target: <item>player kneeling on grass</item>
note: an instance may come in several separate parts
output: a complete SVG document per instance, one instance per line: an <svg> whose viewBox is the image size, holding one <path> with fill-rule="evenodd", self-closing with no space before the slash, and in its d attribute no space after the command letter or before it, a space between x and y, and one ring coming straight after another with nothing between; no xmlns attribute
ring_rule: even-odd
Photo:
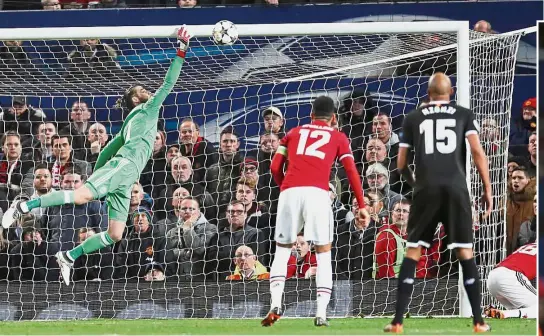
<svg viewBox="0 0 544 336"><path fill-rule="evenodd" d="M496 268L491 271L488 276L487 285L489 293L508 310L501 310L490 307L485 308L485 315L489 317L502 319L507 318L537 318L538 300L536 290L530 282L536 278L537 248L536 243L533 243L524 245L498 264Z"/></svg>
<svg viewBox="0 0 544 336"><path fill-rule="evenodd" d="M107 196L109 222L108 231L92 236L80 245L69 251L60 251L55 255L59 264L64 282L68 285L70 281L70 271L75 260L82 255L91 253L102 248L113 244L121 239L127 221L132 186L136 182L151 156L157 131L157 125L160 109L164 101L173 88L179 77L191 37L185 25L178 30L177 35L179 47L175 58L172 62L165 78L164 83L153 96L140 85L133 86L127 90L119 101L119 105L123 108L123 115L128 112L119 133L100 153L95 165L95 171L89 178L84 185L75 190L65 191L56 191L32 200L14 202L4 215L2 219L2 227L7 228L23 215L38 207L44 208L66 204L85 204L93 200Z"/></svg>

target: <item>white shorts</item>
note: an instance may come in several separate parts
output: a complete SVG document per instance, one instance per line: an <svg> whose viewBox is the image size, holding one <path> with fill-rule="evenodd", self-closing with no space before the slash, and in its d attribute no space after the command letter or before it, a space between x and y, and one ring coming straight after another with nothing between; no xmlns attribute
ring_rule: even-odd
<svg viewBox="0 0 544 336"><path fill-rule="evenodd" d="M331 202L328 192L322 189L315 187L295 187L284 190L280 194L278 204L278 213L276 222L275 241L281 244L290 244L296 242L297 235L304 229L304 237L306 241L311 241L317 245L326 245L333 242L333 216Z"/></svg>
<svg viewBox="0 0 544 336"><path fill-rule="evenodd" d="M487 281L487 287L490 294L495 298L507 309L518 309L534 306L538 303L536 290L526 276L519 272L514 271L504 267L499 267L492 270L489 274Z"/></svg>

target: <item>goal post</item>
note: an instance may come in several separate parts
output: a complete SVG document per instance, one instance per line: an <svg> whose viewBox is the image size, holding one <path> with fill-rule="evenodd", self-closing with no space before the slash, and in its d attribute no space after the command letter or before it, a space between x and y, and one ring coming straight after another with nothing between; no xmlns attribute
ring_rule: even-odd
<svg viewBox="0 0 544 336"><path fill-rule="evenodd" d="M516 54L520 36L530 30L488 36L470 31L469 21L322 23L237 25L240 39L235 46L216 47L211 40L213 25L189 26L194 38L185 64L178 84L164 104L164 127L169 146L178 143L178 126L184 118L191 117L199 124L201 135L217 145L222 128L233 124L238 131L248 154L258 148L259 136L263 133L261 113L265 107L279 106L288 128L308 120L310 101L322 93L331 96L340 108L352 93L363 88L377 102L375 107L392 113L390 120L396 123L394 131L398 133L398 121L424 99L429 74L438 69L446 68L454 83L457 104L474 109L477 119L496 118L501 146L507 144ZM36 108L42 108L55 118L68 117L62 110L70 110L74 101L84 100L95 111L100 122L119 125L121 119L112 102L134 83L146 84L153 91L161 84L175 41L177 26L104 26L99 27L28 28L0 29L0 41L23 41L33 68L27 71L28 77L14 74L8 69L0 67L0 98L18 95L26 96ZM140 317L167 317L258 317L268 303L268 283L232 284L217 278L204 282L172 280L167 276L165 281L146 286L128 284L79 282L67 289L50 285L52 301L65 303L62 309L76 312L73 317L127 316ZM360 314L377 316L391 314L396 280L360 278L341 278L337 273L330 316L343 317ZM460 267L455 276L441 271L452 267L446 261L435 277L418 279L410 308L411 315L453 315L467 317L472 313L464 290ZM113 66L102 66L95 77L69 74L70 64L61 62L83 39L102 39L118 52ZM290 305L285 315L295 317L306 316L316 309L310 301L315 293L309 290L313 281L293 280L285 286ZM506 158L504 151L494 154L494 192L500 197L505 194ZM496 243L485 243L480 271L484 301L490 304L490 298L485 295L485 277L498 260L492 250ZM493 224L485 228L485 235L504 243L504 209L494 211ZM475 55L475 49L499 43L499 66L487 66L488 59ZM482 186L469 160L467 160L467 182L472 193ZM17 292L29 290L23 282L5 289L11 304ZM108 311L111 302L124 308L134 305L137 312ZM412 72L400 69L418 63L422 66ZM215 204L204 203L202 210L208 215ZM448 59L444 67L433 60L443 56ZM150 304L160 304L159 315L154 314ZM103 305L93 295L98 292L107 302ZM152 175L169 174L167 165L163 170ZM79 303L89 311L81 313ZM271 257L269 251L264 251L269 262ZM48 318L36 313L34 318ZM358 138L363 134L347 134ZM361 173L368 167L365 161ZM158 213L167 209L152 209ZM351 252L349 243L344 248ZM134 280L127 275L123 280ZM33 303L24 301L20 306Z"/></svg>

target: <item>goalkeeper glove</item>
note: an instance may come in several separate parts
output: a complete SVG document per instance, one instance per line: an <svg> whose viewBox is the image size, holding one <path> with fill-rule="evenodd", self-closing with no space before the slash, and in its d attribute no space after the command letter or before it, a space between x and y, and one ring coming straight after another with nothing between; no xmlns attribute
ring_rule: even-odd
<svg viewBox="0 0 544 336"><path fill-rule="evenodd" d="M185 24L178 30L177 34L178 44L177 56L184 58L189 47L189 41L192 36L190 34Z"/></svg>

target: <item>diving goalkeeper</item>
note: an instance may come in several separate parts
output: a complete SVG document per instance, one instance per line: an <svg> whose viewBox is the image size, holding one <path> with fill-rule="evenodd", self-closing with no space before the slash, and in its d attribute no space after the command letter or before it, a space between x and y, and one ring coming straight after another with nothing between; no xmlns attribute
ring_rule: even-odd
<svg viewBox="0 0 544 336"><path fill-rule="evenodd" d="M125 111L130 111L126 117L119 133L100 153L96 163L94 172L83 186L73 191L56 191L32 200L14 202L4 215L2 219L2 226L7 229L19 218L33 209L39 207L43 208L67 204L73 204L80 205L107 196L106 200L108 207L109 225L107 231L93 236L78 246L69 251L59 251L55 256L59 264L63 280L68 285L70 281L70 272L75 260L84 254L88 254L113 244L121 239L125 228L129 206L132 186L138 180L141 173L152 154L153 145L155 140L160 107L173 88L179 77L191 36L184 25L177 32L178 46L177 55L170 66L163 84L153 96L140 85L133 86L126 91L119 102Z"/></svg>

